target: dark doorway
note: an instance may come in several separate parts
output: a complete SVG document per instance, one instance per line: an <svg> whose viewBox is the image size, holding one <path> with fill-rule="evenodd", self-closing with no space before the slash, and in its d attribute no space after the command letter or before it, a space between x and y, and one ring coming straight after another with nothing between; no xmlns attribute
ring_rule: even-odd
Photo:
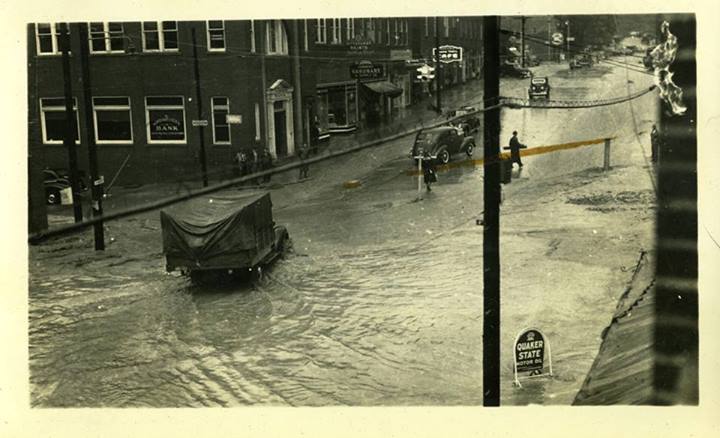
<svg viewBox="0 0 720 438"><path fill-rule="evenodd" d="M283 157L287 155L287 143L286 120L286 112L283 105L278 105L278 102L275 103L274 122L275 144L277 157Z"/></svg>

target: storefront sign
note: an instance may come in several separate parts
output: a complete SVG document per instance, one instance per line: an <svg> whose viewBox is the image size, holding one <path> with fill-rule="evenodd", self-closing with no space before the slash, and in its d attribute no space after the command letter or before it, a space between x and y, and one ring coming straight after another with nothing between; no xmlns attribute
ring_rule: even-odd
<svg viewBox="0 0 720 438"><path fill-rule="evenodd" d="M151 121L150 126L150 139L154 141L182 141L185 139L184 126L182 119L182 111L168 110L165 113L161 111L151 110L149 112Z"/></svg>
<svg viewBox="0 0 720 438"><path fill-rule="evenodd" d="M558 32L552 34L552 44L555 45L561 45L563 42L563 34Z"/></svg>
<svg viewBox="0 0 720 438"><path fill-rule="evenodd" d="M226 114L226 123L229 124L241 124L242 122L242 115L238 114Z"/></svg>
<svg viewBox="0 0 720 438"><path fill-rule="evenodd" d="M405 61L407 67L414 68L419 67L424 65L428 62L427 60L423 58L418 58L420 59L410 59Z"/></svg>
<svg viewBox="0 0 720 438"><path fill-rule="evenodd" d="M208 120L192 120L192 126L195 127L205 127L209 125Z"/></svg>
<svg viewBox="0 0 720 438"><path fill-rule="evenodd" d="M527 329L520 332L513 345L514 357L514 367L515 383L520 387L519 377L519 373L527 372L531 373L527 377L534 377L548 374L552 376L552 367L551 354L549 342L538 329ZM544 373L546 357L548 363L549 373Z"/></svg>
<svg viewBox="0 0 720 438"><path fill-rule="evenodd" d="M377 79L381 78L385 76L385 66L382 64L375 64L370 61L359 61L361 62L354 63L350 65L350 76L354 79Z"/></svg>
<svg viewBox="0 0 720 438"><path fill-rule="evenodd" d="M362 36L358 35L348 41L348 49L352 52L356 52L365 53L369 51L372 44L373 44L371 40Z"/></svg>
<svg viewBox="0 0 720 438"><path fill-rule="evenodd" d="M463 48L458 46L444 45L439 47L439 56L440 62L444 63L459 62L463 60ZM437 49L433 47L433 60L437 60Z"/></svg>

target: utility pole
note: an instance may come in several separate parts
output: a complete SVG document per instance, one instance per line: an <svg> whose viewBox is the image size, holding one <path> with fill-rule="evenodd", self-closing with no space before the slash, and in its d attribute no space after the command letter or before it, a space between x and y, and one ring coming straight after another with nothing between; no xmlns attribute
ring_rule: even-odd
<svg viewBox="0 0 720 438"><path fill-rule="evenodd" d="M294 129L295 149L296 153L304 142L303 116L302 112L303 107L302 102L301 75L300 39L298 20L296 19L292 21L292 36L293 42L292 46L293 54L293 74L294 106Z"/></svg>
<svg viewBox="0 0 720 438"><path fill-rule="evenodd" d="M198 55L197 50L196 31L194 26L191 30L192 36L194 67L197 106L198 110L198 119L205 120L203 117L202 101L200 77ZM200 155L200 161L203 184L204 188L208 186L208 182L207 167L205 146L204 133L204 125L199 125Z"/></svg>
<svg viewBox="0 0 720 438"><path fill-rule="evenodd" d="M440 40L439 21L437 15L434 20L435 22L435 73L436 83L435 81L436 89L436 111L440 114L442 111L442 104L441 93L442 87L441 83L443 78L440 60Z"/></svg>
<svg viewBox="0 0 720 438"><path fill-rule="evenodd" d="M525 28L526 18L525 16L521 16L521 66L524 67L526 66L525 62Z"/></svg>
<svg viewBox="0 0 720 438"><path fill-rule="evenodd" d="M484 218L483 245L483 406L500 406L500 267L499 234L500 177L499 144L500 122L500 108L496 108L484 112L483 136L484 140ZM484 95L485 107L499 104L499 68L500 60L499 37L499 16L485 16L483 20L483 35L484 57L483 67L485 71L484 84Z"/></svg>
<svg viewBox="0 0 720 438"><path fill-rule="evenodd" d="M103 186L104 182L99 174L99 170L97 154L97 146L95 141L93 109L93 104L91 90L89 63L89 46L90 42L87 22L79 24L80 56L82 75L83 92L86 135L88 147L88 153L90 176L90 180L92 199L92 208L93 218L101 217L103 213L102 202L104 188ZM104 226L102 220L94 224L94 230L95 250L105 250L104 235Z"/></svg>
<svg viewBox="0 0 720 438"><path fill-rule="evenodd" d="M549 62L552 56L551 55L551 19L549 16L547 19L547 61Z"/></svg>
<svg viewBox="0 0 720 438"><path fill-rule="evenodd" d="M566 55L568 60L570 60L570 19L566 20L567 31L566 42Z"/></svg>
<svg viewBox="0 0 720 438"><path fill-rule="evenodd" d="M70 41L68 23L59 23L60 29L60 41L62 56L62 64L64 83L64 91L66 122L64 137L64 146L68 153L69 173L73 202L74 219L76 223L82 222L83 218L82 205L79 193L79 177L77 157L77 150L75 141L76 133L76 121L72 91L72 79L70 67ZM77 132L78 137L79 139L79 132Z"/></svg>

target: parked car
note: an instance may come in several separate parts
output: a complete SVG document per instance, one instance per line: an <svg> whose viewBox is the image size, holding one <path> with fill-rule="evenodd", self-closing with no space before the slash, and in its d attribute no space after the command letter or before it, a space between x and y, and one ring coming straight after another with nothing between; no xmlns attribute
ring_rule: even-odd
<svg viewBox="0 0 720 438"><path fill-rule="evenodd" d="M530 67L539 66L540 64L540 59L535 55L531 54L527 54L525 57L525 65Z"/></svg>
<svg viewBox="0 0 720 438"><path fill-rule="evenodd" d="M477 114L477 109L471 106L465 106L449 112L447 114L448 119L454 119L450 123L455 126L463 129L465 135L469 135L477 133L480 129L481 123L480 119Z"/></svg>
<svg viewBox="0 0 720 438"><path fill-rule="evenodd" d="M577 58L574 58L570 60L569 65L570 69L577 69L582 68L582 64L580 62Z"/></svg>
<svg viewBox="0 0 720 438"><path fill-rule="evenodd" d="M531 79L530 84L528 91L528 95L529 99L540 97L544 98L549 99L550 95L550 88L549 81L547 77L536 77Z"/></svg>
<svg viewBox="0 0 720 438"><path fill-rule="evenodd" d="M452 126L442 126L439 127L420 131L416 136L411 153L412 158L428 154L436 159L439 164L447 164L450 160L452 155L463 151L468 157L472 156L475 146L475 139L471 136L466 136L462 134L462 130Z"/></svg>
<svg viewBox="0 0 720 438"><path fill-rule="evenodd" d="M532 76L531 70L522 67L514 63L505 62L501 64L500 73L502 76L506 76L518 78L528 78Z"/></svg>
<svg viewBox="0 0 720 438"><path fill-rule="evenodd" d="M52 169L48 168L43 170L44 183L46 203L52 205L61 203L61 192L66 189L71 187L70 178L68 173L66 170L58 169ZM84 174L81 170L79 173L79 188L81 192L87 190L87 186L84 180Z"/></svg>

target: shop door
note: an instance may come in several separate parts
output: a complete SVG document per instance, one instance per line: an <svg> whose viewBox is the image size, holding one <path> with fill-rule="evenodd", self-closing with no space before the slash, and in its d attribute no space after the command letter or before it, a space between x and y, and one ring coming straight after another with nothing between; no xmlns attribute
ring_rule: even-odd
<svg viewBox="0 0 720 438"><path fill-rule="evenodd" d="M287 155L288 149L287 141L286 116L286 112L282 102L275 102L274 123L275 144L277 157L283 157Z"/></svg>

